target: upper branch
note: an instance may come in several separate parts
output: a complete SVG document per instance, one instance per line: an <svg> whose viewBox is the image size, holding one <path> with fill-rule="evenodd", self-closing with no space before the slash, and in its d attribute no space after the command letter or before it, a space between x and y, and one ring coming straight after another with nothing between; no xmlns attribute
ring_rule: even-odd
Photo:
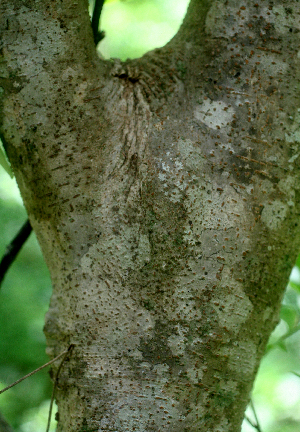
<svg viewBox="0 0 300 432"><path fill-rule="evenodd" d="M97 45L104 37L104 33L103 31L99 31L99 25L100 17L102 10L104 2L104 0L95 0L95 3L92 18L92 27L94 38L95 45Z"/></svg>
<svg viewBox="0 0 300 432"><path fill-rule="evenodd" d="M2 0L0 4L0 86L3 90L0 94L0 134L6 146L6 150L13 167L25 204L38 198L42 200L46 198L54 186L51 182L53 163L57 169L56 154L64 148L64 154L69 154L72 147L82 134L86 138L85 128L89 128L92 113L99 117L93 101L87 96L87 92L102 83L106 65L97 56L90 20L87 1L83 0L76 2L69 0L62 2L40 1Z"/></svg>
<svg viewBox="0 0 300 432"><path fill-rule="evenodd" d="M14 261L17 255L29 236L32 230L29 220L27 220L15 237L12 241L7 247L3 256L0 262L0 288L5 275L13 261Z"/></svg>

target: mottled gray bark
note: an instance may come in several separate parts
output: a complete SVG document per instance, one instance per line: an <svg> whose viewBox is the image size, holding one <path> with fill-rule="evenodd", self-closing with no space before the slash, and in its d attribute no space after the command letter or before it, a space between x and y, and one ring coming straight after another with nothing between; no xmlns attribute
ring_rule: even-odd
<svg viewBox="0 0 300 432"><path fill-rule="evenodd" d="M206 1L192 0L183 25L171 43L138 59L125 62L100 60L96 54L85 0L41 1L1 0L1 131L29 216L42 248L53 281L53 294L45 328L51 358L75 343L71 359L61 371L57 393L59 416L58 431L141 431L194 431L239 432L256 371L269 335L277 321L281 298L299 247L299 70L300 4L296 1L262 1L256 4L251 0Z"/></svg>

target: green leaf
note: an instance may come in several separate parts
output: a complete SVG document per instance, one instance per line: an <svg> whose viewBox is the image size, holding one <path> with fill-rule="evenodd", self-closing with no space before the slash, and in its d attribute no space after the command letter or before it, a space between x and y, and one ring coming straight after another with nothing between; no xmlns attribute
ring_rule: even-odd
<svg viewBox="0 0 300 432"><path fill-rule="evenodd" d="M299 293L300 293L300 285L295 283L296 282L289 281L289 286Z"/></svg>
<svg viewBox="0 0 300 432"><path fill-rule="evenodd" d="M299 318L297 310L294 307L286 305L282 305L280 313L280 318L286 322L290 330L293 329L298 322Z"/></svg>
<svg viewBox="0 0 300 432"><path fill-rule="evenodd" d="M295 266L300 267L300 254L299 254L296 261Z"/></svg>
<svg viewBox="0 0 300 432"><path fill-rule="evenodd" d="M277 341L274 345L275 346L278 348L282 349L283 351L287 352L287 348L285 342L282 340Z"/></svg>
<svg viewBox="0 0 300 432"><path fill-rule="evenodd" d="M285 343L284 341L279 339L279 340L273 343L269 343L266 348L265 354L272 350L276 348L278 348L286 352L287 352L287 348Z"/></svg>
<svg viewBox="0 0 300 432"><path fill-rule="evenodd" d="M0 141L0 164L9 175L12 179L14 176L14 175L11 168L7 157L1 140Z"/></svg>

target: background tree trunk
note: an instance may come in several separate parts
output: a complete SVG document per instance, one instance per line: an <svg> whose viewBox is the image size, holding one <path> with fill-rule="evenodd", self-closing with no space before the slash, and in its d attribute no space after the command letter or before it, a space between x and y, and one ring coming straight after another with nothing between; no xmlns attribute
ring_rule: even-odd
<svg viewBox="0 0 300 432"><path fill-rule="evenodd" d="M239 431L256 371L269 335L277 321L281 298L299 247L299 165L298 161L299 125L299 4L292 0L284 6L278 1L192 1L181 29L169 44L138 59L125 62L100 60L95 51L86 1L65 2L2 0L0 7L1 73L1 133L33 227L41 245L53 281L53 294L45 326L50 358L75 343L72 356L61 371L57 393L58 411L58 431L210 431L234 432Z"/></svg>

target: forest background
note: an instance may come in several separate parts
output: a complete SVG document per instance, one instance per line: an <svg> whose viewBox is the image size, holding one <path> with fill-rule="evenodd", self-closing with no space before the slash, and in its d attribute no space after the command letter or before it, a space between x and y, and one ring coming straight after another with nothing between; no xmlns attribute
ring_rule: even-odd
<svg viewBox="0 0 300 432"><path fill-rule="evenodd" d="M29 238L6 276L0 291L0 389L47 362L48 358L45 353L45 338L43 334L44 316L47 310L51 294L51 284L49 275L34 234ZM300 272L300 260L293 269L281 310L281 320L271 337L257 376L253 391L252 399L262 432L300 432L300 331ZM142 56L145 52L165 44L176 32L182 20L188 5L188 0L106 0L101 17L101 30L105 31L105 37L98 46L99 52L104 58L119 58L123 60ZM51 394L51 384L47 371L43 370L0 396L0 410L17 432L42 432L46 430L46 426ZM0 166L0 225L1 229L0 256L27 218L15 180L11 178ZM259 429L250 425L246 419L243 424L242 432L252 432ZM253 411L249 406L246 415L252 423L256 423ZM55 432L54 413L50 431Z"/></svg>

